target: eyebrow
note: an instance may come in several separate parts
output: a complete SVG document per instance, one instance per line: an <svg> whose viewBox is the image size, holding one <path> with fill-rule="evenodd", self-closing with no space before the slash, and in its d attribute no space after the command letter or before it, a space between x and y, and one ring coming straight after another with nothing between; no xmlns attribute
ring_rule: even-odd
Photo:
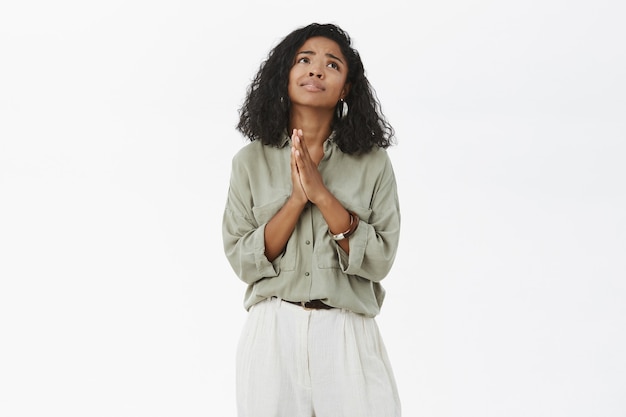
<svg viewBox="0 0 626 417"><path fill-rule="evenodd" d="M330 53L327 53L324 55L333 59L337 60L343 64L344 64L343 60L342 60L338 57ZM299 51L297 55L303 54L310 55L316 55L316 53L312 51Z"/></svg>

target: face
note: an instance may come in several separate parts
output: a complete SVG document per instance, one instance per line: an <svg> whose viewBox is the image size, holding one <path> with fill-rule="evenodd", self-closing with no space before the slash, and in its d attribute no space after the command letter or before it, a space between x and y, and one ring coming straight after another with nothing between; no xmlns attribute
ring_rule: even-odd
<svg viewBox="0 0 626 417"><path fill-rule="evenodd" d="M347 95L349 87L346 83L348 70L347 61L341 52L339 45L334 41L324 37L312 37L307 40L297 52L289 76L288 93L293 106L309 106L333 111L338 101Z"/></svg>

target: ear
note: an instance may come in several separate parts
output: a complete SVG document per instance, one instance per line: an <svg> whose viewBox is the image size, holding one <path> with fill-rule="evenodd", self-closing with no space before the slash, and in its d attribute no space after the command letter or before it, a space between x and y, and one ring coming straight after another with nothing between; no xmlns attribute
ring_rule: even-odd
<svg viewBox="0 0 626 417"><path fill-rule="evenodd" d="M340 99L345 99L349 93L351 87L349 83L345 83L344 86L340 95Z"/></svg>

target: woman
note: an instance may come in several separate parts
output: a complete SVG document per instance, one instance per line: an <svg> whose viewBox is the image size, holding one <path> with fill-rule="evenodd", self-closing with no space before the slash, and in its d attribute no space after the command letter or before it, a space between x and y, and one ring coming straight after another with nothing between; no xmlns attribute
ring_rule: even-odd
<svg viewBox="0 0 626 417"><path fill-rule="evenodd" d="M230 184L223 222L223 237L226 256L237 275L248 285L243 305L249 312L239 343L237 355L237 400L239 417L391 417L400 415L400 403L391 366L375 321L385 294L380 282L392 268L399 238L400 214L393 169L385 149L392 144L393 130L385 119L367 78L358 52L351 47L351 39L341 28L330 24L312 24L293 31L272 50L249 86L237 129L251 141L233 157Z"/></svg>

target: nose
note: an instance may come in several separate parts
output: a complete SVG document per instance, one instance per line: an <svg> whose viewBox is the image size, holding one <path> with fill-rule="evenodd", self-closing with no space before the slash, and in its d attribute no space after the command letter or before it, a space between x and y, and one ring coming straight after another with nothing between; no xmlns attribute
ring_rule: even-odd
<svg viewBox="0 0 626 417"><path fill-rule="evenodd" d="M309 75L310 77L317 76L318 78L322 78L323 76L323 72L319 66L320 65L312 65L309 70Z"/></svg>

